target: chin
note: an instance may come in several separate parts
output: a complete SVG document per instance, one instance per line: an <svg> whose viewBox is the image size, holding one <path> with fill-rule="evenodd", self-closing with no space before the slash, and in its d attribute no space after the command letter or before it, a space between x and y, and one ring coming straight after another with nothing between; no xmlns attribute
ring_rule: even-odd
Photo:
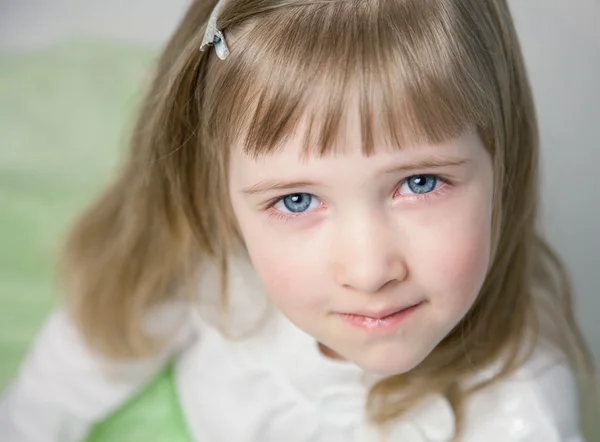
<svg viewBox="0 0 600 442"><path fill-rule="evenodd" d="M382 361L372 362L374 361L356 361L355 364L362 368L365 371L379 375L386 376L392 376L407 373L417 366L421 361L410 362Z"/></svg>
<svg viewBox="0 0 600 442"><path fill-rule="evenodd" d="M409 372L421 363L427 356L431 352L415 352L413 353L400 350L390 352L365 352L358 355L353 355L356 357L348 357L347 359L353 362L365 371L385 376L390 376L402 374Z"/></svg>

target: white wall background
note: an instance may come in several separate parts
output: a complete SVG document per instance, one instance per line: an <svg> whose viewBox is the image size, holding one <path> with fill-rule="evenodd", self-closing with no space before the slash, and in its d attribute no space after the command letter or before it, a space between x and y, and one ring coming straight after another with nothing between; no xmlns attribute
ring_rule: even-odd
<svg viewBox="0 0 600 442"><path fill-rule="evenodd" d="M578 312L585 333L600 363L600 227L600 0L510 0L529 67L539 112L543 146L543 182L544 224L550 239L567 262L573 275L578 297ZM90 34L158 46L168 37L189 0L87 0L0 0L0 51L26 50L46 45L77 34Z"/></svg>

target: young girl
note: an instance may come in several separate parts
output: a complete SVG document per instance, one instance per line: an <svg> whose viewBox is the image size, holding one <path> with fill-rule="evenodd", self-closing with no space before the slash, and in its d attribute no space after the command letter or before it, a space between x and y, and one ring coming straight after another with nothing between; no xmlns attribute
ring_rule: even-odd
<svg viewBox="0 0 600 442"><path fill-rule="evenodd" d="M197 442L434 441L532 442L583 442L577 386L591 375L591 359L576 325L564 269L536 229L538 190L538 133L531 91L506 0L228 0L223 4L202 0L194 2L164 53L132 139L130 155L114 183L79 220L66 243L64 282L69 301L51 316L0 406L1 441L81 441L91 427L142 388L170 359L176 359L176 387L190 433Z"/></svg>

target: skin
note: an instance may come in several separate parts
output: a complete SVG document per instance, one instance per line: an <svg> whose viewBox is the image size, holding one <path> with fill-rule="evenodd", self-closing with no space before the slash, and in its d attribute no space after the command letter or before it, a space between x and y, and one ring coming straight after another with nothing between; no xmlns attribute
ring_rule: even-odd
<svg viewBox="0 0 600 442"><path fill-rule="evenodd" d="M418 365L459 322L472 306L483 284L489 263L492 215L493 173L491 158L474 130L437 145L410 145L399 149L383 144L378 145L375 154L369 157L362 154L358 125L349 125L344 136L342 152L322 157L302 155L302 131L290 138L279 152L253 159L236 146L231 151L229 188L232 206L253 265L275 305L297 326L314 337L324 354L353 362L367 371L388 375L404 373ZM391 329L382 330L359 327L340 314L379 312L416 305ZM293 205L293 199L281 199L291 194L311 194L298 197L308 208ZM286 184L286 188L263 189L266 184ZM451 164L435 166L426 162ZM408 178L422 175L421 181ZM415 186L425 181L428 185Z"/></svg>

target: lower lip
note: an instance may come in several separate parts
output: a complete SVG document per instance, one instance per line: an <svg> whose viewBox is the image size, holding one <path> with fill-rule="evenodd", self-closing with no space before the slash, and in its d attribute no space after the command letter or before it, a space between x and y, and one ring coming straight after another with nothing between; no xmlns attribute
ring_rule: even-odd
<svg viewBox="0 0 600 442"><path fill-rule="evenodd" d="M337 314L341 319L353 326L370 332L381 332L390 331L396 328L416 310L422 304L420 303L382 318L374 318L366 316L351 314Z"/></svg>

